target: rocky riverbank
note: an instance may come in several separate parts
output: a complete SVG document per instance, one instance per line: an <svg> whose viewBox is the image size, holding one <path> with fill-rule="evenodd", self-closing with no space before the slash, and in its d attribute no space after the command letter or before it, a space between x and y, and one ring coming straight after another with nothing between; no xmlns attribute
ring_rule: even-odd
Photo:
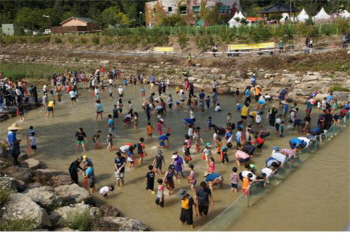
<svg viewBox="0 0 350 233"><path fill-rule="evenodd" d="M21 166L13 166L11 160L5 147L5 142L0 140L0 190L1 208L0 212L1 230L20 231L40 230L59 231L89 230L102 231L147 231L150 229L138 220L126 217L122 217L118 209L113 206L105 204L98 205L91 194L83 188L75 184L73 184L68 174L60 171L49 169L41 162L32 158L28 158L27 154L21 154L19 160Z"/></svg>
<svg viewBox="0 0 350 233"><path fill-rule="evenodd" d="M350 78L350 74L347 70L350 63L333 64L338 67L329 68L333 71L322 71L322 67L318 63L314 64L318 58L327 65L332 65L325 62L331 58L350 62L350 55L346 51L342 51L335 53L310 55L308 58L303 55L299 57L291 56L284 56L280 57L276 56L263 55L263 57L221 58L213 59L197 57L193 58L194 64L192 67L187 67L185 59L166 55L130 56L116 56L111 53L74 53L63 56L58 52L57 54L50 53L50 56L43 53L30 56L17 51L16 53L10 53L0 56L0 60L9 63L13 62L26 63L51 64L66 67L80 67L87 71L100 66L110 67L115 67L120 70L125 77L127 77L132 74L143 73L147 80L152 73L158 78L163 79L170 78L172 84L177 85L183 84L183 79L182 72L187 69L190 74L189 80L194 82L194 86L198 89L210 90L212 81L216 79L219 85L218 93L225 94L234 93L238 87L242 91L246 86L250 84L250 78L253 73L257 75L258 83L263 87L263 94L267 93L274 97L278 96L282 88L287 87L289 91L290 98L303 103L311 93L316 91L320 94L316 97L322 99L331 89L336 90L335 95L341 103L349 100ZM299 66L306 66L302 69L306 71L288 71L288 67L295 69L295 62ZM315 67L319 67L320 71L308 71L308 65L311 70L315 70Z"/></svg>

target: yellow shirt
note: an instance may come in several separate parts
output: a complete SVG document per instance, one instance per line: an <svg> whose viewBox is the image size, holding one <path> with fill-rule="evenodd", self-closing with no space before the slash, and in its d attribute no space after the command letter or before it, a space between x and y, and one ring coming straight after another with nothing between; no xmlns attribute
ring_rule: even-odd
<svg viewBox="0 0 350 233"><path fill-rule="evenodd" d="M242 106L241 115L244 116L248 116L249 108L245 106L243 108Z"/></svg>
<svg viewBox="0 0 350 233"><path fill-rule="evenodd" d="M49 101L48 106L49 107L54 107L54 101Z"/></svg>
<svg viewBox="0 0 350 233"><path fill-rule="evenodd" d="M262 90L258 87L256 87L255 90L255 95L259 95L261 91Z"/></svg>
<svg viewBox="0 0 350 233"><path fill-rule="evenodd" d="M250 111L250 116L254 117L255 118L256 118L257 112L258 111L252 111L251 113Z"/></svg>
<svg viewBox="0 0 350 233"><path fill-rule="evenodd" d="M248 189L250 183L249 179L245 177L244 179L243 177L242 188L244 190Z"/></svg>

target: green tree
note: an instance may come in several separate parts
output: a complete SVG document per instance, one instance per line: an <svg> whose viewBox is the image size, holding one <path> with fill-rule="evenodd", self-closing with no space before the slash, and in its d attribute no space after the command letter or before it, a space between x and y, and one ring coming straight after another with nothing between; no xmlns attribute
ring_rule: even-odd
<svg viewBox="0 0 350 233"><path fill-rule="evenodd" d="M30 28L31 30L43 28L44 27L43 10L37 9L32 9L28 7L24 7L20 9L16 16L15 23L16 23L26 28Z"/></svg>
<svg viewBox="0 0 350 233"><path fill-rule="evenodd" d="M106 25L110 24L111 25L121 24L122 25L128 25L129 23L129 18L125 14L120 11L119 7L115 6L114 7L110 7L104 10L101 15L102 22Z"/></svg>

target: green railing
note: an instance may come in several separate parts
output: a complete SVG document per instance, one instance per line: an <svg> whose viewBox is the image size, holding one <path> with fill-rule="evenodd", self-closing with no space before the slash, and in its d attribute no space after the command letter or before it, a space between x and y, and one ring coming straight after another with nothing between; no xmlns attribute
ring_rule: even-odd
<svg viewBox="0 0 350 233"><path fill-rule="evenodd" d="M285 162L284 166L277 169L274 174L269 177L269 184L264 181L254 183L251 185L247 196L242 194L229 206L222 212L212 220L202 227L199 231L219 231L226 230L240 215L244 210L258 201L265 195L275 187L285 180L290 173L297 168L307 160L311 156L317 152L319 148L329 141L339 133L342 129L348 125L350 118L350 112L337 124L333 124L329 129L329 130L321 135L316 136L315 138L311 140L308 147L299 152L297 158L290 158Z"/></svg>

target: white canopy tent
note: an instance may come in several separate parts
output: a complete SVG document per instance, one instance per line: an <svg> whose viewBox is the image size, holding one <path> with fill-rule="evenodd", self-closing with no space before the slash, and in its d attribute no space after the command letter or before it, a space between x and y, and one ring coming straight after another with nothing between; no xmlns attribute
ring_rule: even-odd
<svg viewBox="0 0 350 233"><path fill-rule="evenodd" d="M304 22L309 19L309 16L306 12L304 8L296 18L296 21L303 22Z"/></svg>
<svg viewBox="0 0 350 233"><path fill-rule="evenodd" d="M228 22L230 28L232 28L236 26L237 27L238 27L242 24L239 22L243 19L246 19L242 13L243 12L236 12L232 19ZM238 21L235 19L239 19Z"/></svg>
<svg viewBox="0 0 350 233"><path fill-rule="evenodd" d="M350 14L347 10L343 10L339 15L341 17L346 19L350 19Z"/></svg>
<svg viewBox="0 0 350 233"><path fill-rule="evenodd" d="M282 13L282 18L280 19L280 23L284 23L288 20L289 20L293 21L293 17L292 19L290 18L288 13Z"/></svg>
<svg viewBox="0 0 350 233"><path fill-rule="evenodd" d="M322 8L319 13L315 16L312 18L316 21L328 20L332 17L330 15L326 13L323 7Z"/></svg>

